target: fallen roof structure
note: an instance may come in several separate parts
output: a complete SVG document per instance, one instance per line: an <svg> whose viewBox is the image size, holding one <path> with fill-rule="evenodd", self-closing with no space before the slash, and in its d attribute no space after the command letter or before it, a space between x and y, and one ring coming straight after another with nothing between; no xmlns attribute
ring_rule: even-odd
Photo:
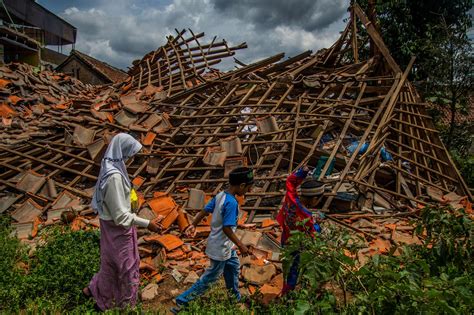
<svg viewBox="0 0 474 315"><path fill-rule="evenodd" d="M375 240L386 234L384 224L392 224L417 212L420 206L444 202L456 207L468 207L472 195L449 156L427 112L427 107L408 80L413 60L406 69L400 69L389 53L380 36L359 7L354 5L349 23L338 41L331 47L313 54L309 51L283 61L282 53L229 72L206 74L206 70L246 45L230 47L224 41L201 44L202 33L185 38L183 30L167 40L166 44L134 64L125 82L97 90L62 75L26 72L21 76L7 68L1 68L2 130L0 161L1 212L9 211L17 221L17 232L23 236L33 235L40 218L47 216L47 225L56 222L63 212L73 209L79 216L72 222L75 228L99 224L89 205L102 155L112 135L118 132L132 132L144 145L142 152L129 163L129 173L140 193L140 215L152 219L160 214L164 216L165 235L141 238L140 254L145 258L142 269L151 271L148 275L156 275L155 259L168 256L168 266L176 270L176 261L191 259L196 270L204 266L203 258L176 237L189 224L188 216L199 210L210 197L225 187L229 170L240 165L249 165L255 170L255 187L240 204L244 214L238 224L248 228L258 227L259 231L244 230L242 237L261 253L260 258L275 260L279 233L272 218L279 208L285 192L285 180L289 173L305 163L314 167L313 176L327 183L329 188L321 206L333 221ZM376 46L379 53L371 57L357 35L357 25L362 25ZM197 232L202 238L210 231L205 222ZM166 253L157 251L156 244L162 245ZM191 248L202 248L203 242L199 242ZM405 239L414 240L409 234Z"/></svg>

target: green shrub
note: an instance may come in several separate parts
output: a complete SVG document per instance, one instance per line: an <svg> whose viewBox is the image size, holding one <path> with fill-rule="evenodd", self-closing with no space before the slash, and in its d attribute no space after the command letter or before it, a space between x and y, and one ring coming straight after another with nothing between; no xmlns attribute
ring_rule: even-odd
<svg viewBox="0 0 474 315"><path fill-rule="evenodd" d="M0 271L4 276L0 277L0 310L14 312L25 310L35 313L40 312L89 311L94 309L92 300L86 299L82 294L82 288L86 286L99 266L99 236L98 231L80 231L74 232L67 229L63 230L59 228L49 228L43 231L40 236L44 241L44 245L37 247L34 257L30 258L26 255L27 248L15 238L10 236L9 220L3 217L1 223L0 239L2 246L0 250L0 255L5 258L1 260ZM20 262L28 267L27 272L17 266Z"/></svg>
<svg viewBox="0 0 474 315"><path fill-rule="evenodd" d="M0 310L8 305L13 310L18 310L23 297L23 288L25 280L24 270L19 267L19 264L27 260L26 249L17 238L11 236L10 218L7 216L0 216L0 269Z"/></svg>
<svg viewBox="0 0 474 315"><path fill-rule="evenodd" d="M399 248L393 247L388 255L375 255L361 268L355 268L353 261L344 255L344 250L354 252L357 248L357 243L342 232L330 231L314 239L296 231L291 237L290 245L284 249L284 261L289 259L296 250L301 250L300 275L300 289L294 292L281 302L270 306L266 311L270 313L288 313L288 311L301 314L323 314L334 313L357 314L468 314L474 312L474 277L472 263L474 257L473 244L474 231L472 221L463 211L456 211L449 207L441 208L425 208L422 212L421 219L417 228L417 233L426 233L427 237L422 245L410 245ZM337 286L339 290L329 289ZM327 286L328 282L334 285Z"/></svg>
<svg viewBox="0 0 474 315"><path fill-rule="evenodd" d="M462 176L466 183L470 188L474 188L474 155L461 155L456 151L451 150L453 151L450 151L451 155L459 170Z"/></svg>
<svg viewBox="0 0 474 315"><path fill-rule="evenodd" d="M99 236L98 231L67 231L65 232L58 228L49 229L43 236L46 244L37 248L35 255L30 263L30 272L27 279L28 288L30 300L54 298L55 304L65 310L69 310L85 303L91 302L91 300L86 300L82 293L82 289L87 285L99 266Z"/></svg>

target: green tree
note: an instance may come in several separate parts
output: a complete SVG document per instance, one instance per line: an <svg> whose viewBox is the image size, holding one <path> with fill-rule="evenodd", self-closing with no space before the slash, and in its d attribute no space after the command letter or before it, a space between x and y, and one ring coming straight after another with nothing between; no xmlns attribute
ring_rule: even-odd
<svg viewBox="0 0 474 315"><path fill-rule="evenodd" d="M445 138L448 147L452 147L455 125L455 117L457 112L465 110L469 103L468 99L473 87L473 62L472 43L468 40L467 32L472 26L472 17L469 13L473 6L472 0L429 0L423 1L389 0L380 1L370 0L356 1L367 12L371 12L369 3L375 3L376 23L386 44L395 60L399 63L403 70L412 56L417 56L410 80L416 84L423 97L449 109L451 116L451 124Z"/></svg>
<svg viewBox="0 0 474 315"><path fill-rule="evenodd" d="M432 71L420 67L427 60L432 58L431 51L426 50L427 46L431 43L436 46L444 41L441 39L448 35L444 32L440 32L440 24L444 23L449 27L453 27L461 34L465 34L472 25L472 17L469 12L473 5L471 0L434 0L418 1L396 0L373 1L367 0L356 1L362 8L366 12L370 12L369 7L369 2L375 2L375 7L377 22L383 38L391 53L395 60L400 64L401 68L405 68L414 54L417 58L416 63L416 79L426 79Z"/></svg>
<svg viewBox="0 0 474 315"><path fill-rule="evenodd" d="M464 28L453 25L448 25L443 17L441 17L441 22L436 28L443 36L438 37L439 42L435 42L425 48L431 52L431 57L425 61L425 67L432 69L433 73L425 81L426 90L425 95L429 100L441 105L447 106L450 111L450 126L446 141L448 148L452 147L454 131L456 124L455 118L458 111L465 109L469 106L469 97L473 87L473 79L474 75L473 70L474 60L472 52L472 46L468 39Z"/></svg>

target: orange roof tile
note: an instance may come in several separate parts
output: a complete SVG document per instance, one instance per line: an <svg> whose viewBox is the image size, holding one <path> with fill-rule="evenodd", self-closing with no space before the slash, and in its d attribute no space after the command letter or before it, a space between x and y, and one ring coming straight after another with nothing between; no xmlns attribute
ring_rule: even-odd
<svg viewBox="0 0 474 315"><path fill-rule="evenodd" d="M264 219L261 223L261 227L263 228L273 226L278 224L275 220L269 219Z"/></svg>
<svg viewBox="0 0 474 315"><path fill-rule="evenodd" d="M163 228L167 229L168 228L175 222L179 215L175 207L174 209L172 209L164 219L160 222L163 227Z"/></svg>
<svg viewBox="0 0 474 315"><path fill-rule="evenodd" d="M138 188L144 183L145 180L146 179L140 176L135 177L132 181L132 184Z"/></svg>
<svg viewBox="0 0 474 315"><path fill-rule="evenodd" d="M162 215L165 216L174 209L178 207L178 206L172 197L171 198L168 194L159 192L155 192L154 194L154 198L148 201L148 204L153 211L158 215Z"/></svg>
<svg viewBox="0 0 474 315"><path fill-rule="evenodd" d="M177 260L181 260L186 259L187 256L185 252L184 254L184 251L180 249L176 249L167 254L167 258L170 259Z"/></svg>
<svg viewBox="0 0 474 315"><path fill-rule="evenodd" d="M4 88L11 83L11 81L4 79L0 79L0 88Z"/></svg>
<svg viewBox="0 0 474 315"><path fill-rule="evenodd" d="M11 103L15 105L20 101L23 99L15 95L10 95L8 98L8 99Z"/></svg>
<svg viewBox="0 0 474 315"><path fill-rule="evenodd" d="M188 220L187 216L180 207L178 210L178 218L177 218L179 229L183 232L189 225L190 224Z"/></svg>
<svg viewBox="0 0 474 315"><path fill-rule="evenodd" d="M0 104L0 116L6 118L11 117L9 116L14 116L16 113L16 111L14 110L8 105L4 103Z"/></svg>
<svg viewBox="0 0 474 315"><path fill-rule="evenodd" d="M274 286L268 285L269 284L264 284L260 289L260 293L263 295L262 302L265 305L267 305L278 296L281 291L280 289Z"/></svg>
<svg viewBox="0 0 474 315"><path fill-rule="evenodd" d="M156 238L157 242L159 242L167 251L171 251L183 245L184 243L180 238L174 235L170 234L166 234Z"/></svg>
<svg viewBox="0 0 474 315"><path fill-rule="evenodd" d="M156 133L151 132L147 132L147 133L143 140L142 139L142 144L146 146L149 146L153 144L153 140L155 139L156 135Z"/></svg>
<svg viewBox="0 0 474 315"><path fill-rule="evenodd" d="M206 237L210 232L210 226L197 226L196 229L196 237Z"/></svg>

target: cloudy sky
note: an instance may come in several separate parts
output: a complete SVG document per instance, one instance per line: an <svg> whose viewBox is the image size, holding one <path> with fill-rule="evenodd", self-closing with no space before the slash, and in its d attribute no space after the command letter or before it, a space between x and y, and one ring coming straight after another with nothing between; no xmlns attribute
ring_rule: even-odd
<svg viewBox="0 0 474 315"><path fill-rule="evenodd" d="M138 59L148 52L154 50L165 43L165 36L174 33L174 29L191 28L195 33L206 32L206 42L211 41L213 36L226 39L230 44L248 43L248 48L237 52L236 57L243 62L251 62L284 51L288 57L309 49L315 51L321 48L330 46L338 37L344 26L343 20L347 17L348 0L160 0L38 0L38 2L76 27L78 31L76 49L123 69L127 68L134 59Z"/></svg>

